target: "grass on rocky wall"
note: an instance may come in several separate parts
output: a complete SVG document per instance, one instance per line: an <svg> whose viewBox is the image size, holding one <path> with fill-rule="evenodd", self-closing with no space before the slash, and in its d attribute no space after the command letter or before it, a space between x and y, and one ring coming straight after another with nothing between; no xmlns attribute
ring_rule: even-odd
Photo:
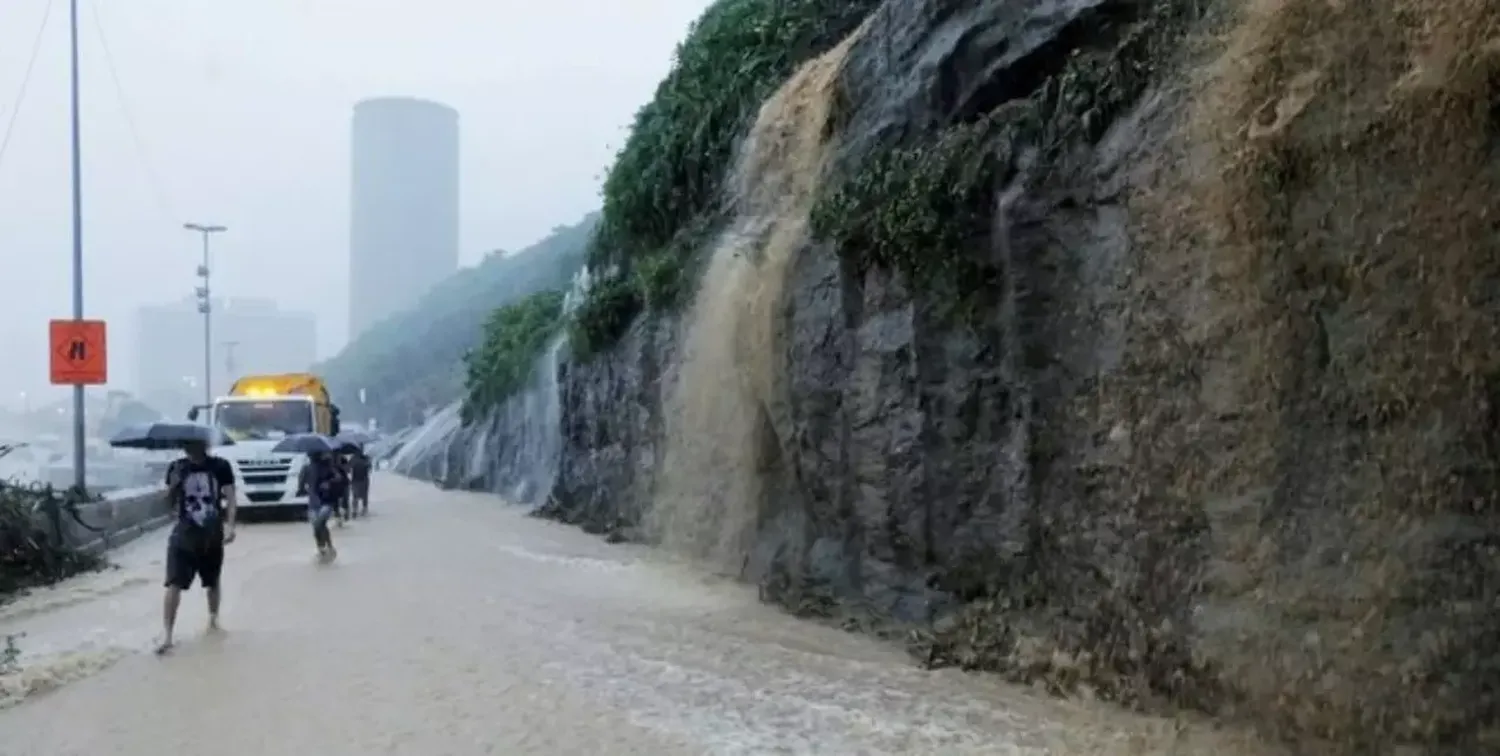
<svg viewBox="0 0 1500 756"><path fill-rule="evenodd" d="M464 359L466 370L466 400L463 406L463 419L466 424L503 402L525 386L535 369L535 363L563 324L563 292L545 291L532 294L516 302L493 311L484 325L480 346L467 354Z"/></svg>
<svg viewBox="0 0 1500 756"><path fill-rule="evenodd" d="M963 252L981 247L988 236L996 186L1008 168L1009 155L995 148L996 144L1007 146L1013 141L1003 135L1016 115L1007 110L987 116L976 123L957 125L919 144L892 148L868 162L820 196L811 213L811 230L817 238L834 241L845 255L865 265L903 272L919 287L951 286L958 295L965 282L982 282L982 277L971 276L975 262Z"/></svg>
<svg viewBox="0 0 1500 756"><path fill-rule="evenodd" d="M574 317L572 348L582 358L612 345L642 309L668 310L684 302L691 294L694 255L706 240L719 212L725 179L733 169L736 145L761 105L801 64L835 45L878 5L878 0L718 0L698 20L676 52L675 65L650 102L638 112L628 140L606 178L601 222L592 244L590 262L600 279Z"/></svg>
<svg viewBox="0 0 1500 756"><path fill-rule="evenodd" d="M1067 150L1097 142L1120 115L1135 104L1173 54L1189 22L1199 14L1195 0L1156 0L1137 14L1100 23L1094 40L1057 58L1055 66L1043 66L1024 97L989 104L989 110L977 119L953 124L909 142L890 146L830 183L812 211L812 231L817 238L835 243L843 255L860 263L905 274L916 286L953 295L949 300L960 309L973 304L969 296L994 282L985 272L1000 190L1028 163L1035 166L1034 177L1041 180Z"/></svg>

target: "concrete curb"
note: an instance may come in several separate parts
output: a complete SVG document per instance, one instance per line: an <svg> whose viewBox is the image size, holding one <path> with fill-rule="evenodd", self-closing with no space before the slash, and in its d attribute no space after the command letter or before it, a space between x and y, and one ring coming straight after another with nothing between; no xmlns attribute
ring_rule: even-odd
<svg viewBox="0 0 1500 756"><path fill-rule="evenodd" d="M171 514L156 516L135 525L125 527L112 533L108 533L76 548L81 551L92 554L100 554L121 547L170 523Z"/></svg>
<svg viewBox="0 0 1500 756"><path fill-rule="evenodd" d="M91 554L100 554L130 542L165 525L171 518L171 511L162 486L118 492L99 501L78 506L78 519L65 512L61 513L62 537L66 543L76 549ZM44 531L51 532L52 524L45 513L37 513L36 525Z"/></svg>

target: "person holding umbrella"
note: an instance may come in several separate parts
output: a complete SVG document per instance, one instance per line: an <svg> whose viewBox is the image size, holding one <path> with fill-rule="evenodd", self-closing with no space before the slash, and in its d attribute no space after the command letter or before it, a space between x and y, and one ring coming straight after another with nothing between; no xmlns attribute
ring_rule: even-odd
<svg viewBox="0 0 1500 756"><path fill-rule="evenodd" d="M221 581L226 545L234 541L237 512L234 469L227 460L208 453L210 444L222 445L233 442L216 429L200 425L176 423L152 423L123 429L110 443L114 447L155 449L181 448L185 455L169 465L165 478L167 493L177 518L168 539L163 610L163 635L156 650L159 655L173 648L175 625L183 591L189 590L196 578L206 593L209 632L218 632L221 603Z"/></svg>
<svg viewBox="0 0 1500 756"><path fill-rule="evenodd" d="M335 440L339 445L339 450L345 457L345 466L349 482L349 494L348 498L349 516L354 517L368 514L371 461L364 448L374 438L369 434L355 429L339 433Z"/></svg>
<svg viewBox="0 0 1500 756"><path fill-rule="evenodd" d="M341 522L351 520L356 517L352 507L352 488L350 484L352 480L351 447L347 445L341 445L334 456L335 462L345 483L340 500L340 510Z"/></svg>
<svg viewBox="0 0 1500 756"><path fill-rule="evenodd" d="M363 447L357 447L351 456L350 467L353 510L359 515L368 515L370 479L371 475L371 461Z"/></svg>
<svg viewBox="0 0 1500 756"><path fill-rule="evenodd" d="M308 455L309 463L302 468L299 486L308 493L308 516L312 527L318 554L321 560L329 562L336 558L337 552L332 542L328 521L338 514L342 526L341 506L347 487L347 481L336 459L337 445L333 440L319 434L297 434L286 438L273 447L273 453L303 453Z"/></svg>
<svg viewBox="0 0 1500 756"><path fill-rule="evenodd" d="M317 451L310 454L309 465L304 469L308 476L309 512L319 556L326 561L333 561L337 556L328 525L330 519L337 517L341 527L344 523L343 505L347 491L347 480L334 452Z"/></svg>

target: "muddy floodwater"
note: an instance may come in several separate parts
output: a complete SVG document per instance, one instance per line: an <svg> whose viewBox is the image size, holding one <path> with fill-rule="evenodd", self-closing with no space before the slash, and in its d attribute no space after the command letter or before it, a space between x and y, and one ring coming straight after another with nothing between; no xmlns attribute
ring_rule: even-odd
<svg viewBox="0 0 1500 756"><path fill-rule="evenodd" d="M663 560L648 549L611 545L572 529L528 517L490 497L440 491L429 485L386 476L375 479L375 515L334 533L341 557L333 566L315 564L311 534L300 524L246 525L230 549L225 578L224 635L205 636L202 592L185 596L176 652L162 659L148 653L158 625L164 533L130 544L114 556L118 567L0 606L0 634L21 633L22 671L0 678L0 752L7 756L141 756L209 752L222 756L416 754L427 756L482 754L1191 754L1267 754L1227 734L1121 712L1102 704L1059 702L982 676L917 670L900 650L870 639L799 621L757 603L754 591Z"/></svg>

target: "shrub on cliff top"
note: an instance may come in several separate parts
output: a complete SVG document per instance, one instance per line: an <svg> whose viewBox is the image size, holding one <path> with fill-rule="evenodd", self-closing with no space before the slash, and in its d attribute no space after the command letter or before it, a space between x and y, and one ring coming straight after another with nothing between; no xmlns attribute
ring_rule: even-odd
<svg viewBox="0 0 1500 756"><path fill-rule="evenodd" d="M463 407L463 418L467 424L481 413L499 404L522 388L533 372L535 363L562 324L563 292L546 291L532 294L516 302L493 311L484 325L480 346L465 355L467 397Z"/></svg>
<svg viewBox="0 0 1500 756"><path fill-rule="evenodd" d="M635 293L629 296L600 285L593 291L615 298L614 304L581 307L576 317L582 322L580 329L595 336L589 344L607 349L630 322L618 320L620 300L632 297L646 307L667 308L678 304L688 288L683 274L696 247L706 238L704 218L715 215L725 178L733 166L735 145L766 98L805 61L825 52L849 33L879 4L878 0L718 0L700 17L676 52L675 65L650 102L637 113L630 137L604 181L602 219L591 248L591 262L602 271L609 263L618 265L618 277ZM639 275L634 269L646 263L649 270Z"/></svg>

